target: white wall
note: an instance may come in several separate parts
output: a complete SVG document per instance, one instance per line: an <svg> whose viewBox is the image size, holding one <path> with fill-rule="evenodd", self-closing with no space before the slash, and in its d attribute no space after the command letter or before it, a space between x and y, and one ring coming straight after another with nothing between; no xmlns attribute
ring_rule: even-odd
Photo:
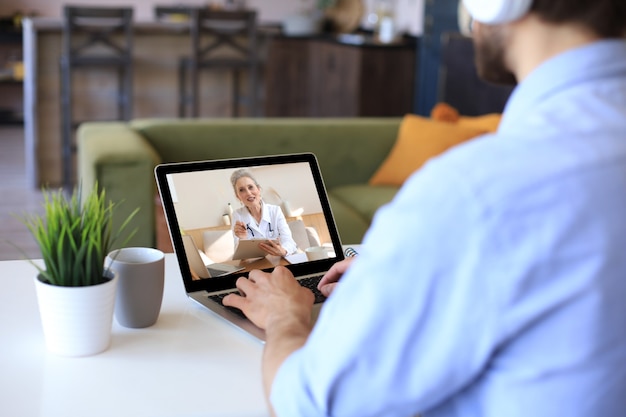
<svg viewBox="0 0 626 417"><path fill-rule="evenodd" d="M153 5L172 5L176 4L203 5L207 4L207 0L187 0L183 1L153 0L23 0L12 2L8 1L0 1L0 15L11 14L18 10L27 13L35 12L40 16L60 18L63 4L123 6L131 4L134 8L136 21L153 21ZM287 16L294 13L303 8L310 8L316 0L247 0L249 7L259 10L260 20L264 22L280 22ZM400 29L416 35L421 34L423 22L423 0L395 0L397 8L397 22ZM368 12L373 9L374 0L363 0L367 11L364 17L364 26L367 27L366 17Z"/></svg>
<svg viewBox="0 0 626 417"><path fill-rule="evenodd" d="M235 196L230 180L230 176L235 169L228 169L218 171L175 174L173 178L177 199L175 206L180 227L184 229L197 229L221 225L223 214L227 212L228 202L236 209L242 206ZM315 185L310 175L308 164L303 163L266 167L258 167L251 170L262 189L262 197L269 204L281 204L271 191L272 187L283 200L289 201L292 211L302 209L302 214L314 214L322 211L315 189Z"/></svg>

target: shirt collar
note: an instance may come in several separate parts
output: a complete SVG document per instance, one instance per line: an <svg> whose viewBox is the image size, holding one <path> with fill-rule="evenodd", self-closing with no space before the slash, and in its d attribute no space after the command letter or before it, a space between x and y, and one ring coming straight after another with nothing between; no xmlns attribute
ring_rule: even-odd
<svg viewBox="0 0 626 417"><path fill-rule="evenodd" d="M270 212L269 213L269 208L265 202L263 200L262 203L262 216L261 220L263 221L264 220L268 223L272 222L271 221Z"/></svg>

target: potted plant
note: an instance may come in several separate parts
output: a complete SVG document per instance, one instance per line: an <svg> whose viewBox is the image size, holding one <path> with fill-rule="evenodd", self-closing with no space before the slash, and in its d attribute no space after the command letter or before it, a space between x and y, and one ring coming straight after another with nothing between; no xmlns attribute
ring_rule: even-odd
<svg viewBox="0 0 626 417"><path fill-rule="evenodd" d="M35 284L46 345L50 351L65 356L84 356L98 353L108 348L110 341L112 318L115 300L116 274L104 266L105 259L126 228L129 222L138 210L134 211L115 232L111 221L116 205L107 200L104 190L83 196L81 191L75 190L69 196L61 190L56 191L44 190L44 213L40 215L30 215L22 219L40 248L44 266L32 262L38 269ZM122 246L133 236L134 231L123 241Z"/></svg>

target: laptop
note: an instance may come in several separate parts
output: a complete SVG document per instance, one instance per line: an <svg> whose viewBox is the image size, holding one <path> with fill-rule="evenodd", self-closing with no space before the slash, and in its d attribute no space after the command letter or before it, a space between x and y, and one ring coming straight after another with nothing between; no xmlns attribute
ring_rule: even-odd
<svg viewBox="0 0 626 417"><path fill-rule="evenodd" d="M245 269L244 267L236 266L231 264L221 263L213 263L210 259L202 257L202 252L197 247L191 235L182 235L182 237L185 253L186 254L190 269L197 279L211 278L228 275Z"/></svg>
<svg viewBox="0 0 626 417"><path fill-rule="evenodd" d="M191 299L226 321L261 341L265 340L264 331L253 324L239 310L223 306L222 299L231 292L237 292L236 281L253 269L261 269L268 272L280 264L288 268L301 285L311 289L315 295L313 319L317 317L325 299L316 287L323 274L335 263L344 259L340 238L331 211L326 191L316 157L311 153L294 154L160 164L155 169L155 175L171 239L180 269L186 293ZM279 206L287 222L303 224L316 238L317 242L310 242L310 246L323 246L327 248L328 258L308 261L305 253L306 243L299 243L296 252L284 257L270 256L248 259L233 259L235 248L230 216L232 208L243 207L235 195L230 179L232 172L243 168L249 170L258 182L264 203ZM203 236L221 232L224 238L232 239L232 246L222 244L220 253L212 254L210 245L204 243ZM207 270L212 265L228 265L233 270L214 274ZM203 252L209 263L202 260Z"/></svg>

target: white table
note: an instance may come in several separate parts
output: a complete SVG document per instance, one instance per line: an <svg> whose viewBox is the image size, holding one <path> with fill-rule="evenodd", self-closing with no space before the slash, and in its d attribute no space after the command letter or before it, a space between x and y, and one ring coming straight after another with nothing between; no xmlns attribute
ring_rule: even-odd
<svg viewBox="0 0 626 417"><path fill-rule="evenodd" d="M262 344L198 306L186 297L174 254L167 254L164 300L159 318L154 326L144 329L127 329L113 322L112 344L109 349L97 355L83 358L63 358L47 352L44 344L33 280L37 270L26 261L0 261L0 416L114 417L135 416L165 417L206 416L235 417L259 417L268 415L263 395L260 372Z"/></svg>

